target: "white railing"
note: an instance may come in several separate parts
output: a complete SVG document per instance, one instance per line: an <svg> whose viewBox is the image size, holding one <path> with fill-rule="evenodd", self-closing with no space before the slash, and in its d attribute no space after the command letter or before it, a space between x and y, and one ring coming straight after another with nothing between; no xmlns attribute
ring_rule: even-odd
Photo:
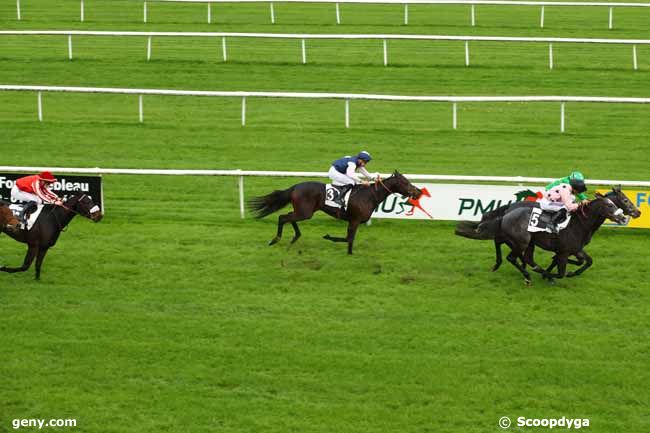
<svg viewBox="0 0 650 433"><path fill-rule="evenodd" d="M345 127L350 128L350 100L367 100L429 102L452 102L452 123L453 129L457 129L457 104L463 102L560 102L560 131L565 132L565 104L569 102L592 103L619 103L646 104L650 103L650 98L636 97L606 97L584 96L417 96L341 93L293 92L235 91L212 91L190 90L107 88L74 87L15 85L0 85L0 91L30 91L37 92L37 104L38 120L43 122L42 92L97 93L139 95L139 120L141 124L144 120L143 95L179 96L222 97L236 97L242 99L241 118L242 127L246 125L246 99L250 97L263 98L320 99L340 99L345 101Z"/></svg>
<svg viewBox="0 0 650 433"><path fill-rule="evenodd" d="M222 58L225 63L228 58L226 38L301 39L301 55L303 64L307 64L306 40L313 40L326 39L383 40L383 65L388 66L388 46L387 41L394 40L463 41L465 45L465 67L470 65L469 41L544 43L549 43L549 69L554 69L553 50L553 43L608 44L632 45L632 66L634 70L638 70L637 45L650 45L650 40L644 39L573 38L545 37L516 37L482 36L426 35L380 34L291 34L257 33L213 32L151 32L129 31L94 31L72 30L1 30L0 36L25 36L34 35L67 36L68 44L68 59L73 60L73 53L72 36L127 37L147 37L146 58L148 62L152 56L152 37L195 37L222 38Z"/></svg>
<svg viewBox="0 0 650 433"><path fill-rule="evenodd" d="M540 27L544 28L545 16L545 6L582 7L607 7L609 11L608 20L608 28L613 29L613 7L650 7L649 3L619 2L584 2L518 1L496 0L275 0L270 3L270 18L272 25L276 22L274 3L335 3L336 23L341 24L340 4L350 3L357 4L393 4L404 5L404 25L409 23L409 4L419 4L470 5L470 21L472 26L476 26L476 5L540 6ZM148 23L148 2L203 3L207 3L207 23L212 24L212 3L259 3L264 1L256 0L144 0L143 5L143 22ZM80 0L80 22L85 21L85 9L84 0ZM16 11L18 20L22 20L20 0L16 0Z"/></svg>
<svg viewBox="0 0 650 433"><path fill-rule="evenodd" d="M25 173L48 171L59 173L77 174L114 175L152 175L175 176L235 176L239 178L238 185L239 190L240 214L243 219L245 215L245 206L244 177L288 177L311 178L328 178L328 174L324 172L299 172L277 171L229 170L165 169L128 169L106 168L75 168L53 167L0 166L0 172ZM404 174L410 181L451 181L515 183L519 184L530 183L546 183L554 181L554 178L511 176L480 176ZM650 181L634 181L589 179L590 185L599 185L610 186L614 185L644 187L650 187ZM391 174L379 174L383 177L387 177Z"/></svg>

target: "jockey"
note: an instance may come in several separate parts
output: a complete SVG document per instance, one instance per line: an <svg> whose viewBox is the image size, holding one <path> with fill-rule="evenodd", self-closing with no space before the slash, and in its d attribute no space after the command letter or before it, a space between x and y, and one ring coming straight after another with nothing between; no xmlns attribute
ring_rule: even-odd
<svg viewBox="0 0 650 433"><path fill-rule="evenodd" d="M551 231L558 234L558 223L565 219L567 211L572 212L578 208L577 202L587 199L586 193L587 189L584 179L584 175L578 171L574 171L568 176L557 180L546 186L543 198L539 201L541 209L554 213L551 222Z"/></svg>
<svg viewBox="0 0 650 433"><path fill-rule="evenodd" d="M370 154L366 151L361 151L356 157L348 156L335 160L332 164L328 172L330 178L333 186L344 187L339 189L340 193L337 201L343 204L343 198L348 189L359 183L355 175L358 170L366 179L370 180L377 176L369 173L365 167L372 159Z"/></svg>
<svg viewBox="0 0 650 433"><path fill-rule="evenodd" d="M12 201L19 201L27 203L24 210L23 217L26 220L35 209L37 204L50 204L61 205L62 201L55 193L50 190L51 185L57 181L50 171L45 171L38 174L24 177L17 179L11 191L11 197Z"/></svg>

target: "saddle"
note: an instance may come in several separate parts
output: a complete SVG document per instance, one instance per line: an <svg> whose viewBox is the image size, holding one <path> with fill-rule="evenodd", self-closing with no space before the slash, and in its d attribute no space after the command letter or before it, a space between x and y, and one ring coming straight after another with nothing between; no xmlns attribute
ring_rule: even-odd
<svg viewBox="0 0 650 433"><path fill-rule="evenodd" d="M350 195L353 185L347 185L339 186L331 184L326 184L325 188L326 188L325 204L326 206L340 209L344 211L347 207Z"/></svg>
<svg viewBox="0 0 650 433"><path fill-rule="evenodd" d="M33 226L41 212L44 207L43 205L39 205L35 202L30 202L22 204L11 204L9 207L13 214L19 221L20 229L25 230L30 230Z"/></svg>
<svg viewBox="0 0 650 433"><path fill-rule="evenodd" d="M565 211L552 212L544 211L538 207L532 208L527 230L532 233L539 232L555 233L556 234L568 226L571 219L571 216Z"/></svg>

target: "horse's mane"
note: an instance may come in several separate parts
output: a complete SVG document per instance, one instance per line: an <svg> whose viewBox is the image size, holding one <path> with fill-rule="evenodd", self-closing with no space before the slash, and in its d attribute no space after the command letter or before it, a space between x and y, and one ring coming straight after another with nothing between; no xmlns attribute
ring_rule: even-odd
<svg viewBox="0 0 650 433"><path fill-rule="evenodd" d="M6 207L10 206L11 203L3 200L0 200L0 207Z"/></svg>

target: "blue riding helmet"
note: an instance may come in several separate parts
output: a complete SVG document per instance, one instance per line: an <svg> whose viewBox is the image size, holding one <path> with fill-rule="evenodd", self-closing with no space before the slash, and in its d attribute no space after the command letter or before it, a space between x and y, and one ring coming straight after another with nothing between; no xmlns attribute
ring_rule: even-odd
<svg viewBox="0 0 650 433"><path fill-rule="evenodd" d="M357 156L357 158L366 162L368 162L372 160L371 155L366 151L361 151Z"/></svg>

